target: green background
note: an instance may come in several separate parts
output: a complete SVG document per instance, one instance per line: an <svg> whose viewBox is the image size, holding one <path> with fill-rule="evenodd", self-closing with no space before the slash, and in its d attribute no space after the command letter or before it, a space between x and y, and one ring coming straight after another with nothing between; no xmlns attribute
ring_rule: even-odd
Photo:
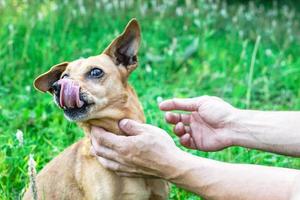
<svg viewBox="0 0 300 200"><path fill-rule="evenodd" d="M33 154L39 170L62 150L83 136L82 131L75 124L65 120L62 113L54 104L50 95L35 91L32 84L35 77L57 63L98 54L105 48L116 35L120 33L131 18L136 17L140 22L142 29L142 44L139 55L140 66L131 76L130 81L135 88L144 107L148 122L167 130L173 137L172 128L163 121L163 113L156 107L159 100L175 97L194 97L202 95L210 95L219 96L239 108L267 110L300 110L300 44L298 4L294 2L270 1L256 2L203 0L193 1L166 0L162 1L111 1L107 0L97 1L34 1L0 0L0 199L18 199L28 184L27 165L29 154ZM300 159L291 158L237 147L233 147L222 151L210 153L189 151L193 154L217 160L235 163L248 163L295 168L300 168ZM200 199L199 197L173 186L169 199ZM24 144L21 146L16 138L16 133L18 129L24 133ZM254 44L260 36L257 55L253 56ZM178 145L178 140L174 138Z"/></svg>

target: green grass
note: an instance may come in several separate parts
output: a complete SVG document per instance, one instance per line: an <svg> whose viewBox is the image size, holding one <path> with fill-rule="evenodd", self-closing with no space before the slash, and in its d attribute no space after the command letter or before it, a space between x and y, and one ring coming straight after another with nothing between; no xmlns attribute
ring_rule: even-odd
<svg viewBox="0 0 300 200"><path fill-rule="evenodd" d="M96 5L93 1L33 1L1 0L0 5L0 156L0 199L18 199L28 184L27 163L29 154L34 154L38 170L65 148L84 135L76 125L65 120L62 113L54 104L50 96L35 91L31 84L35 77L53 65L62 61L75 59L100 53L117 34L121 32L130 18L136 17L142 26L143 40L139 56L140 64L129 80L134 86L144 107L148 122L163 128L173 136L171 129L163 120L163 114L157 107L157 100L175 97L193 97L201 95L211 95L220 96L236 107L266 110L300 110L300 34L298 4L292 3L285 5L267 2L231 3L202 0L194 1L190 5L182 1L137 1L133 4L120 5L103 0ZM233 147L220 152L209 153L189 151L193 154L218 160L236 163L248 163L295 168L300 168L300 160L237 147ZM201 199L196 196L172 185L170 199ZM16 137L17 128L24 132L24 145L20 146ZM255 58L251 59L257 37L261 37Z"/></svg>

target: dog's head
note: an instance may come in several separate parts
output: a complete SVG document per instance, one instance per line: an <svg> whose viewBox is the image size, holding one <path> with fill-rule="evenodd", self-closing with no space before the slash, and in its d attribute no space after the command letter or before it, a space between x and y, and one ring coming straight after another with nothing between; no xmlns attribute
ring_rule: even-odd
<svg viewBox="0 0 300 200"><path fill-rule="evenodd" d="M95 119L103 117L112 117L119 114L120 110L126 104L128 97L128 88L127 79L130 74L137 66L137 55L140 42L140 28L137 21L133 19L127 25L123 33L119 36L99 55L80 59L70 62L66 62L55 65L47 72L39 76L34 82L34 86L39 90L45 92L50 92L54 97L55 102L63 110L66 117L71 120L78 121L86 121L91 119Z"/></svg>

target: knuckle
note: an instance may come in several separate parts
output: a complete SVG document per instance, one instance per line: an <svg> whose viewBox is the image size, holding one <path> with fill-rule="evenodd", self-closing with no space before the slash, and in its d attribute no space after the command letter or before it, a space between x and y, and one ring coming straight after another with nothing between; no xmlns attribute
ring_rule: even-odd
<svg viewBox="0 0 300 200"><path fill-rule="evenodd" d="M125 156L130 154L130 149L127 147L121 146L118 150L120 154L121 154Z"/></svg>

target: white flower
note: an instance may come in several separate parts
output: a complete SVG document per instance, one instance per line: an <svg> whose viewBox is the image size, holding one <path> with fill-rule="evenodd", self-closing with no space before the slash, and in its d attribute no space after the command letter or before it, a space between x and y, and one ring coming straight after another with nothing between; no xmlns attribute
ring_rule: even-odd
<svg viewBox="0 0 300 200"><path fill-rule="evenodd" d="M55 145L53 148L53 152L59 152L59 150Z"/></svg>
<svg viewBox="0 0 300 200"><path fill-rule="evenodd" d="M41 117L43 121L46 121L47 120L47 116L46 112L43 112L42 115L42 117Z"/></svg>
<svg viewBox="0 0 300 200"><path fill-rule="evenodd" d="M182 16L183 14L183 9L181 7L177 7L175 11L177 16Z"/></svg>
<svg viewBox="0 0 300 200"><path fill-rule="evenodd" d="M31 86L27 85L25 88L26 91L29 92L30 92L31 88Z"/></svg>
<svg viewBox="0 0 300 200"><path fill-rule="evenodd" d="M271 55L272 57L272 53L273 54L271 49L266 49L265 52L266 56L270 57Z"/></svg>
<svg viewBox="0 0 300 200"><path fill-rule="evenodd" d="M23 146L24 141L23 136L23 132L22 131L18 129L16 133L16 137L18 141L20 146Z"/></svg>
<svg viewBox="0 0 300 200"><path fill-rule="evenodd" d="M151 73L152 71L152 69L150 65L148 63L145 68L146 72Z"/></svg>
<svg viewBox="0 0 300 200"><path fill-rule="evenodd" d="M223 8L220 12L221 16L225 18L227 18L228 14L227 15L227 10Z"/></svg>
<svg viewBox="0 0 300 200"><path fill-rule="evenodd" d="M163 100L164 99L160 96L158 96L156 100L158 103L161 103Z"/></svg>

